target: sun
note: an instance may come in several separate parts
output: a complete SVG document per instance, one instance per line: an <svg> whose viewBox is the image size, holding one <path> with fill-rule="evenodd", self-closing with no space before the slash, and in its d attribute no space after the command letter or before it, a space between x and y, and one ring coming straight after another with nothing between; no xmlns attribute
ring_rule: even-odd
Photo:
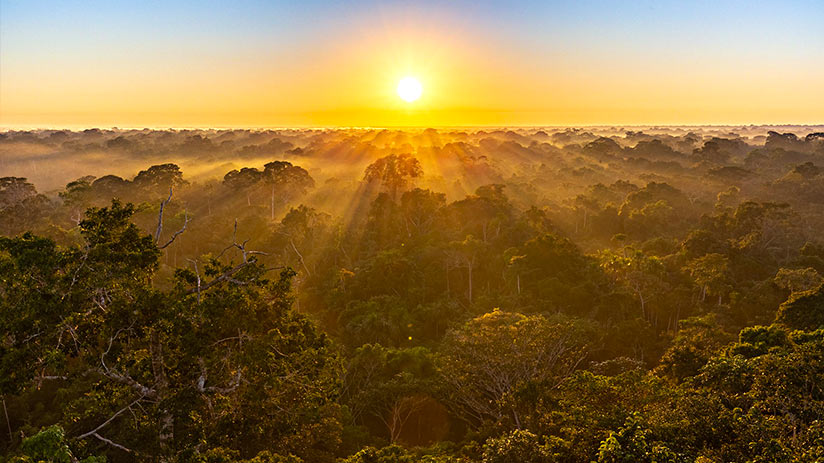
<svg viewBox="0 0 824 463"><path fill-rule="evenodd" d="M407 102L411 103L420 98L422 94L423 90L421 83L414 77L405 77L399 81L397 88L397 92L400 98Z"/></svg>

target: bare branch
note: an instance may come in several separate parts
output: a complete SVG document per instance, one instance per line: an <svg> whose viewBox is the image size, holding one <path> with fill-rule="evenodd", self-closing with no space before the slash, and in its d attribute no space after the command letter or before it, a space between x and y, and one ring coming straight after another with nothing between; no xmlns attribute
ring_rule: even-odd
<svg viewBox="0 0 824 463"><path fill-rule="evenodd" d="M114 442L109 439L106 438L97 433L93 433L92 436L114 447L122 450L128 453L134 453L134 451L120 444Z"/></svg>
<svg viewBox="0 0 824 463"><path fill-rule="evenodd" d="M198 293L204 291L217 284L223 281L230 280L231 276L238 272L249 265L251 264L247 262L244 262L228 270L221 275L215 278L207 283L191 289L185 294L191 294Z"/></svg>
<svg viewBox="0 0 824 463"><path fill-rule="evenodd" d="M76 282L79 274L81 270L85 267L86 261L89 255L89 247L90 246L86 245L85 250L81 259L80 264L77 268L73 274L72 280L69 286L66 290L61 297L61 300L65 299L65 298L69 293L72 289Z"/></svg>
<svg viewBox="0 0 824 463"><path fill-rule="evenodd" d="M290 243L293 249L298 256L303 267L307 274L307 276L308 276L312 275L308 268L301 253L298 250L294 243L294 242L290 237Z"/></svg>
<svg viewBox="0 0 824 463"><path fill-rule="evenodd" d="M201 299L201 283L202 281L201 276L199 271L197 259L188 259L194 266L197 280L197 284L196 288L197 292L197 302L200 303Z"/></svg>
<svg viewBox="0 0 824 463"><path fill-rule="evenodd" d="M184 223L181 229L175 232L169 240L163 245L158 247L160 249L164 249L173 243L177 237L183 233L186 229L190 219L187 212L185 212L185 216Z"/></svg>
<svg viewBox="0 0 824 463"><path fill-rule="evenodd" d="M114 413L111 417L92 430L76 437L77 441L88 437L94 435L99 438L101 437L96 433L109 424L122 413L128 410L144 398L145 397L141 396L130 404Z"/></svg>
<svg viewBox="0 0 824 463"><path fill-rule="evenodd" d="M147 387L132 378L127 374L123 374L109 367L105 362L105 358L112 347L114 341L121 332L126 329L119 329L114 335L110 337L108 348L101 355L101 362L102 368L98 368L97 371L104 376L116 382L129 386L141 394L141 397L156 397L156 393L155 389Z"/></svg>
<svg viewBox="0 0 824 463"><path fill-rule="evenodd" d="M234 377L231 379L226 387L208 386L210 387L205 386L208 377L206 365L202 358L198 359L201 373L197 381L197 388L201 393L214 392L222 394L227 394L235 391L240 385L242 377L242 372L238 369Z"/></svg>
<svg viewBox="0 0 824 463"><path fill-rule="evenodd" d="M267 253L259 251L254 251L246 250L246 245L249 241L248 239L242 242L243 243L238 243L236 237L238 224L236 219L235 219L232 238L232 244L223 249L218 256L219 259L223 254L230 249L235 248L241 251L241 254L244 262L247 262L250 255L268 255Z"/></svg>
<svg viewBox="0 0 824 463"><path fill-rule="evenodd" d="M162 231L163 213L165 207L171 200L173 192L172 187L170 186L168 198L160 203L160 208L158 218L158 222L155 237L155 243L159 242L160 235Z"/></svg>

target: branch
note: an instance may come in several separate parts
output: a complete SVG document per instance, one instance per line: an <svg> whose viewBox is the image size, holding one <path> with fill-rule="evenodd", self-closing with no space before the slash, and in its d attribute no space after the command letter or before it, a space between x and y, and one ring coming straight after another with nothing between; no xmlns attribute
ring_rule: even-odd
<svg viewBox="0 0 824 463"><path fill-rule="evenodd" d="M248 261L248 255L268 255L267 253L259 251L247 251L245 247L249 240L248 239L239 244L236 239L237 227L237 219L235 219L232 240L232 244L223 249L223 251L216 257L220 258L224 253L230 249L235 248L240 249L244 263Z"/></svg>
<svg viewBox="0 0 824 463"><path fill-rule="evenodd" d="M121 374L114 370L108 370L98 369L97 371L104 376L116 382L129 386L146 397L152 398L156 397L156 392L154 389L144 386L129 376Z"/></svg>
<svg viewBox="0 0 824 463"><path fill-rule="evenodd" d="M299 252L292 239L290 237L290 243L293 249L298 256L303 267L307 274L307 276L311 276L311 273L308 268L301 253Z"/></svg>
<svg viewBox="0 0 824 463"><path fill-rule="evenodd" d="M108 348L101 355L101 362L102 368L96 369L99 373L108 378L122 384L129 386L141 394L141 397L156 397L156 393L155 389L149 388L143 385L129 376L128 374L122 374L113 369L110 369L105 362L105 357L110 350L115 339L125 329L120 329L110 338Z"/></svg>
<svg viewBox="0 0 824 463"><path fill-rule="evenodd" d="M173 243L177 237L185 231L190 220L189 215L188 217L188 212L185 212L185 216L184 223L181 229L175 232L169 240L163 245L158 247L158 249L164 249Z"/></svg>
<svg viewBox="0 0 824 463"><path fill-rule="evenodd" d="M196 291L197 293L197 300L199 304L201 300L201 283L202 281L201 276L199 271L197 259L187 259L194 265L197 281Z"/></svg>
<svg viewBox="0 0 824 463"><path fill-rule="evenodd" d="M244 262L228 270L221 275L215 278L206 284L200 285L187 291L186 294L190 294L199 293L206 290L215 285L223 281L230 280L233 275L252 263Z"/></svg>
<svg viewBox="0 0 824 463"><path fill-rule="evenodd" d="M140 401L145 397L142 396L137 399L125 407L121 409L115 413L105 421L98 426L92 430L88 432L74 438L78 440L84 439L90 436L94 436L102 440L107 441L107 440L98 435L97 432L104 427L111 423L114 419ZM120 448L130 451L124 447L120 446L109 441L112 444Z"/></svg>
<svg viewBox="0 0 824 463"><path fill-rule="evenodd" d="M120 449L128 453L134 453L134 451L120 444L114 442L109 439L106 438L95 432L92 436L112 446Z"/></svg>
<svg viewBox="0 0 824 463"><path fill-rule="evenodd" d="M207 369L202 358L198 358L199 361L201 373L197 381L197 388L201 393L214 392L222 394L227 394L235 391L240 385L242 377L242 373L240 369L238 369L234 377L231 379L226 387L210 386L205 386L208 376Z"/></svg>
<svg viewBox="0 0 824 463"><path fill-rule="evenodd" d="M155 237L155 241L156 245L159 240L162 230L163 212L165 207L171 200L173 191L170 185L169 193L169 197L165 200L160 202L160 208L158 218L158 222Z"/></svg>
<svg viewBox="0 0 824 463"><path fill-rule="evenodd" d="M78 278L79 273L84 267L87 259L89 255L89 248L87 244L85 250L85 251L81 260L80 264L77 268L73 274L72 280L69 286L66 290L61 297L61 300L65 299L66 297L72 289L76 282Z"/></svg>
<svg viewBox="0 0 824 463"><path fill-rule="evenodd" d="M207 283L203 284L199 274L196 262L194 262L197 275L197 286L188 290L185 294L198 294L198 301L200 298L200 293L217 284L226 281L240 285L245 285L255 280L254 278L248 281L240 281L231 277L244 268L255 263L255 259L250 260L249 256L260 255L268 255L267 253L259 251L247 250L246 245L249 240L238 243L236 239L237 229L237 218L234 223L232 244L226 247L217 257L219 259L229 249L236 248L241 251L243 262L229 269L219 276ZM282 269L284 267L272 267L274 268L264 269L265 272L278 269Z"/></svg>

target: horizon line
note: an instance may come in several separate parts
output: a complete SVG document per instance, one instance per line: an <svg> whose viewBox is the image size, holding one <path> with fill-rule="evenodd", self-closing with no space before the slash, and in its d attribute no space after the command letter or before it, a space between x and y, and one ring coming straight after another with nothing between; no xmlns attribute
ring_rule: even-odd
<svg viewBox="0 0 824 463"><path fill-rule="evenodd" d="M40 131L59 130L80 131L97 129L102 130L121 131L160 130L371 130L432 129L436 130L444 129L544 129L581 128L717 128L750 127L824 127L824 121L813 123L708 123L673 124L657 124L653 123L641 124L600 123L596 124L524 124L502 125L497 124L459 125L350 125L286 125L280 126L270 125L243 125L211 126L207 125L175 126L119 126L115 125L107 126L67 125L42 126L38 125L12 125L6 126L0 125L0 132L25 131Z"/></svg>

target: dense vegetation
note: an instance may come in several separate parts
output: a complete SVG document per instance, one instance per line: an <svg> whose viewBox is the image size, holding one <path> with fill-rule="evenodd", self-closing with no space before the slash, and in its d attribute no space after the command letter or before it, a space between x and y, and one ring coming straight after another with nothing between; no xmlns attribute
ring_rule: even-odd
<svg viewBox="0 0 824 463"><path fill-rule="evenodd" d="M190 131L114 130L7 132L0 134L0 170L17 175L0 178L0 448L8 461L101 462L486 462L824 462L824 133L807 130L799 135L747 127L726 129L407 131L374 130Z"/></svg>

